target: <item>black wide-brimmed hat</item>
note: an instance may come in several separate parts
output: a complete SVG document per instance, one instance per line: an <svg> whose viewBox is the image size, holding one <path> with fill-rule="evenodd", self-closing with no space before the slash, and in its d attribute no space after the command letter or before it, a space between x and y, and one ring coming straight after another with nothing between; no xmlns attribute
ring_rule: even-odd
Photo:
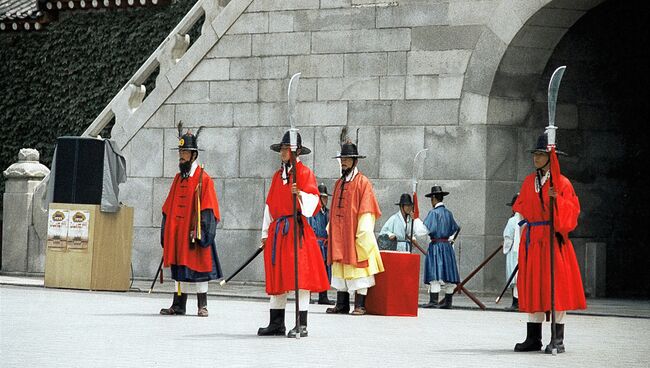
<svg viewBox="0 0 650 368"><path fill-rule="evenodd" d="M196 134L192 134L191 130L187 130L185 134L182 134L182 121L179 121L177 128L178 128L178 145L176 148L172 148L172 150L203 151L198 148L198 138L201 131L204 127L199 127Z"/></svg>
<svg viewBox="0 0 650 368"><path fill-rule="evenodd" d="M363 155L359 155L357 147L354 143L348 142L341 145L341 152L336 156L333 158L356 158L360 159L365 158L367 157Z"/></svg>
<svg viewBox="0 0 650 368"><path fill-rule="evenodd" d="M406 205L412 205L414 204L411 197L408 193L402 193L400 197L399 203L395 203L395 205L401 205L399 206Z"/></svg>
<svg viewBox="0 0 650 368"><path fill-rule="evenodd" d="M276 152L280 152L282 146L285 145L289 145L291 144L290 139L290 132L288 131L286 132L285 132L280 143L273 144L270 146L271 150L275 151ZM311 153L310 149L304 146L302 146L302 141L301 136L298 132L297 135L297 145L300 150L300 155L305 155Z"/></svg>
<svg viewBox="0 0 650 368"><path fill-rule="evenodd" d="M537 138L536 147L528 151L531 153L535 153L539 152L548 153L547 149L548 141L548 136L546 132L543 133ZM568 156L565 152L558 150L556 145L556 151L557 155Z"/></svg>
<svg viewBox="0 0 650 368"><path fill-rule="evenodd" d="M442 186L435 185L431 187L431 192L427 194L425 194L425 197L432 197L436 195L442 195L443 197L449 194L449 192L443 191L441 187Z"/></svg>
<svg viewBox="0 0 650 368"><path fill-rule="evenodd" d="M519 193L516 193L512 198L511 202L507 203L506 202L506 206L513 206L519 195Z"/></svg>
<svg viewBox="0 0 650 368"><path fill-rule="evenodd" d="M320 196L329 197L329 195L327 191L327 188L322 182L318 187L319 194Z"/></svg>
<svg viewBox="0 0 650 368"><path fill-rule="evenodd" d="M341 150L339 154L332 158L354 158L361 159L367 157L359 154L357 146L358 146L358 133L359 129L357 129L356 134L357 134L356 139L356 143L352 143L349 137L347 137L347 126L344 126L341 132L340 139Z"/></svg>

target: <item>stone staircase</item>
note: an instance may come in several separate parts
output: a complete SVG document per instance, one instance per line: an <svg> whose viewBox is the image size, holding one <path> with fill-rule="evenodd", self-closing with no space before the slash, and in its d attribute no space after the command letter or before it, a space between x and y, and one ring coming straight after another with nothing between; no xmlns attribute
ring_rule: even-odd
<svg viewBox="0 0 650 368"><path fill-rule="evenodd" d="M254 0L199 0L176 26L101 112L82 135L95 137L115 119L111 132L111 137L123 148L173 92L251 3ZM191 45L189 33L202 20L200 35ZM155 87L148 95L144 84L156 73Z"/></svg>

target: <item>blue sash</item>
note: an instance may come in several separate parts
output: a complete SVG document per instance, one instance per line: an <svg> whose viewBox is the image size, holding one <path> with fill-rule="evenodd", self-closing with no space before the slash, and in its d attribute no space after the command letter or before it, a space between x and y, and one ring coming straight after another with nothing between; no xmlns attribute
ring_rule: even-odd
<svg viewBox="0 0 650 368"><path fill-rule="evenodd" d="M550 225L550 221L529 222L525 219L521 220L523 221L517 222L520 227L524 225L527 225L526 232L526 255L529 246L530 240L530 233L531 227L536 226L541 226Z"/></svg>
<svg viewBox="0 0 650 368"><path fill-rule="evenodd" d="M282 226L282 234L284 237L287 233L288 235L289 227L289 222L288 218L293 216L280 216L276 221L275 231L274 236L272 247L272 265L276 265L275 264L276 244L278 233L280 229L280 226Z"/></svg>

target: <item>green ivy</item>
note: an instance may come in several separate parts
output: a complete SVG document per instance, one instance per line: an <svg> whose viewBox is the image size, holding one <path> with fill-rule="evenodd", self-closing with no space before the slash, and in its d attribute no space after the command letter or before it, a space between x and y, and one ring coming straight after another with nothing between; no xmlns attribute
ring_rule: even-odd
<svg viewBox="0 0 650 368"><path fill-rule="evenodd" d="M63 12L58 19L39 32L0 33L0 125L0 172L17 160L18 151L22 148L35 148L40 152L41 162L50 167L56 138L65 135L80 135L91 123L196 2L191 0L177 0L165 6L112 10ZM0 193L4 193L5 178L0 174Z"/></svg>

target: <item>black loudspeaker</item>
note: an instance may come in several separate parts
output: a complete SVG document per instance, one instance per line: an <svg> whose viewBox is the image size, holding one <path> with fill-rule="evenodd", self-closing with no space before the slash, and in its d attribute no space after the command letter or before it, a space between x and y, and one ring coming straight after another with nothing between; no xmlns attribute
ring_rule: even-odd
<svg viewBox="0 0 650 368"><path fill-rule="evenodd" d="M66 136L57 138L55 162L53 202L60 203L93 204L101 204L104 157L104 140L91 138L73 137Z"/></svg>

